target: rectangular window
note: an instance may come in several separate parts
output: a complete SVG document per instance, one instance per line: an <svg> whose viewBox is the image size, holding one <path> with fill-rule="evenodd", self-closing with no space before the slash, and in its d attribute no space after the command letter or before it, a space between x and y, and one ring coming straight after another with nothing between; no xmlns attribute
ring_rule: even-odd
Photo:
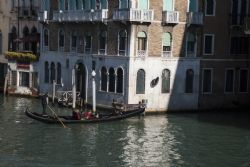
<svg viewBox="0 0 250 167"><path fill-rule="evenodd" d="M11 71L11 85L16 86L17 84L17 71Z"/></svg>
<svg viewBox="0 0 250 167"><path fill-rule="evenodd" d="M215 8L214 10L215 5L214 0L207 0L206 3L206 16L214 16L215 14Z"/></svg>
<svg viewBox="0 0 250 167"><path fill-rule="evenodd" d="M204 50L204 55L212 55L214 52L214 35L212 34L205 34L204 37L204 47L203 52Z"/></svg>
<svg viewBox="0 0 250 167"><path fill-rule="evenodd" d="M240 74L239 78L240 76L239 81L239 92L244 93L248 92L248 70L246 69L242 69L240 70Z"/></svg>
<svg viewBox="0 0 250 167"><path fill-rule="evenodd" d="M225 75L225 92L228 93L233 93L234 89L234 73L235 73L234 69L227 69Z"/></svg>
<svg viewBox="0 0 250 167"><path fill-rule="evenodd" d="M29 87L29 73L27 72L19 72L19 85L25 87Z"/></svg>
<svg viewBox="0 0 250 167"><path fill-rule="evenodd" d="M231 37L231 44L230 53L233 54L248 54L248 48L249 42L248 37Z"/></svg>
<svg viewBox="0 0 250 167"><path fill-rule="evenodd" d="M212 69L203 69L203 73L202 88L202 92L205 93L212 93Z"/></svg>

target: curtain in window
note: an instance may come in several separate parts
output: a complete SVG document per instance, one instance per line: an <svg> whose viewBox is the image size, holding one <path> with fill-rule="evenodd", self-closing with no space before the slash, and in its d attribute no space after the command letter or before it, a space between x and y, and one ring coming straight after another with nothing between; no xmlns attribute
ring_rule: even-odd
<svg viewBox="0 0 250 167"><path fill-rule="evenodd" d="M49 64L46 60L44 68L44 75L45 73L44 78L45 76L44 81L45 83L49 83Z"/></svg>
<svg viewBox="0 0 250 167"><path fill-rule="evenodd" d="M171 34L169 33L164 33L163 36L163 51L171 51Z"/></svg>
<svg viewBox="0 0 250 167"><path fill-rule="evenodd" d="M169 93L170 91L170 70L166 69L164 69L162 73L162 93Z"/></svg>
<svg viewBox="0 0 250 167"><path fill-rule="evenodd" d="M136 94L144 94L145 92L145 71L143 69L139 69L141 70L138 70L137 74L136 85Z"/></svg>
<svg viewBox="0 0 250 167"><path fill-rule="evenodd" d="M144 32L140 32L137 34L138 40L138 50L141 51L143 50L144 52L146 50L147 38L146 33Z"/></svg>
<svg viewBox="0 0 250 167"><path fill-rule="evenodd" d="M107 91L107 69L104 67L102 67L101 70L101 90L103 91Z"/></svg>
<svg viewBox="0 0 250 167"><path fill-rule="evenodd" d="M194 73L192 69L188 69L186 72L185 88L185 93L193 93L193 87Z"/></svg>
<svg viewBox="0 0 250 167"><path fill-rule="evenodd" d="M117 71L117 83L116 92L119 93L123 93L123 69L122 68L118 68Z"/></svg>

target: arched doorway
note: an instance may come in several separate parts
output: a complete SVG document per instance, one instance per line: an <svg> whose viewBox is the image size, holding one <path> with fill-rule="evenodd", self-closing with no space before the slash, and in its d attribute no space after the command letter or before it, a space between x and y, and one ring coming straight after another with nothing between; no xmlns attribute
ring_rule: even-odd
<svg viewBox="0 0 250 167"><path fill-rule="evenodd" d="M86 84L87 80L87 72L84 64L80 62L76 64L76 91L79 92L80 92L80 97L82 102L83 101L85 104L87 101L87 82Z"/></svg>

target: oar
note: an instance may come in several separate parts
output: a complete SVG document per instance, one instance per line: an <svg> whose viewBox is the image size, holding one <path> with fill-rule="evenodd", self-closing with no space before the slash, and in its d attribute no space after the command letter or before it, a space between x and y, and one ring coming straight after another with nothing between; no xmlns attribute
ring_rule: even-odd
<svg viewBox="0 0 250 167"><path fill-rule="evenodd" d="M48 105L47 104L48 107L53 113L59 121L63 126L65 128L67 127L65 125L57 115L53 109Z"/></svg>

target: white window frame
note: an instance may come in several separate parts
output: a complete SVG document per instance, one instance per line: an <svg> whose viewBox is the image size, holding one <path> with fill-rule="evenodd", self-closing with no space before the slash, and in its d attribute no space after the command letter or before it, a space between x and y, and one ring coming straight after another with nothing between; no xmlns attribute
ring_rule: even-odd
<svg viewBox="0 0 250 167"><path fill-rule="evenodd" d="M215 35L210 33L207 33L203 35L203 55L214 55L214 45L215 41L214 43L215 39ZM206 36L212 36L212 45L211 43L212 47L211 45L212 48L211 53L205 53L205 47L206 43L205 42Z"/></svg>
<svg viewBox="0 0 250 167"><path fill-rule="evenodd" d="M171 37L170 42L170 51L163 51L163 45L164 47L163 43L164 41L163 40L163 36L162 39L162 57L165 58L171 58L172 57L172 53L173 45L172 47L173 43L173 37L171 32L163 32L163 35L165 33L169 33ZM169 56L164 56L169 54L167 54L164 53L168 53L170 54L169 55Z"/></svg>
<svg viewBox="0 0 250 167"><path fill-rule="evenodd" d="M188 51L188 44L189 38L188 38L190 33L191 33L193 32L189 32L187 33L185 39L186 37L185 42L186 40L185 45L186 45L185 50L185 54L186 52L185 57L189 57L193 58L197 57L197 34L195 33L193 33L195 38L195 41L194 52L193 56L189 56Z"/></svg>
<svg viewBox="0 0 250 167"><path fill-rule="evenodd" d="M234 68L227 68L225 69L224 78L224 94L233 94L235 91L235 77L236 73ZM230 71L228 70L233 70L233 90L229 92L227 91L226 90L226 83L227 85L226 81L227 75L227 71Z"/></svg>
<svg viewBox="0 0 250 167"><path fill-rule="evenodd" d="M75 31L71 31L70 36L70 51L73 52L77 52L77 48L79 47L77 47L78 39L77 32ZM74 47L72 47L72 41L73 43L72 39L72 35L75 34L76 36L76 46Z"/></svg>
<svg viewBox="0 0 250 167"><path fill-rule="evenodd" d="M247 68L240 68L239 71L239 75L238 86L239 84L238 88L238 92L242 94L247 93L248 93L248 91L249 85L248 87L249 81L249 76L248 78L249 74L249 69ZM247 85L246 92L241 92L240 89L240 81L241 77L240 72L242 70L246 70L247 72L247 81L246 79Z"/></svg>
<svg viewBox="0 0 250 167"><path fill-rule="evenodd" d="M214 74L214 69L212 68L203 68L202 71L202 89L201 90L202 94L212 94L213 90L213 76L214 78L213 74L214 76L213 72ZM203 91L204 83L204 71L206 70L210 70L211 72L211 84L210 82L211 86L211 91L209 92L205 92Z"/></svg>
<svg viewBox="0 0 250 167"><path fill-rule="evenodd" d="M213 0L214 4L213 5L213 14L207 14L207 0L206 0L205 7L205 16L215 16L216 14L216 0Z"/></svg>

